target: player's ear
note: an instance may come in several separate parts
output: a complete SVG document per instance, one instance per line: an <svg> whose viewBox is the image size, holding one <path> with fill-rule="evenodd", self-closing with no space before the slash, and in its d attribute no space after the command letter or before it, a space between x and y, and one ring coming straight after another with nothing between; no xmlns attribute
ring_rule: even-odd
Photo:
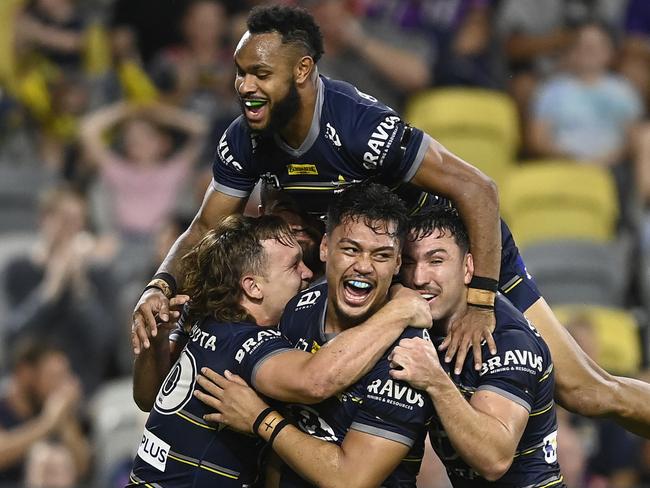
<svg viewBox="0 0 650 488"><path fill-rule="evenodd" d="M296 84L300 85L308 81L315 67L314 59L309 56L302 56L298 61L295 66L294 71L294 77Z"/></svg>
<svg viewBox="0 0 650 488"><path fill-rule="evenodd" d="M464 267L464 281L465 285L469 285L474 273L474 269L473 258L472 254L468 252L465 255L463 267Z"/></svg>
<svg viewBox="0 0 650 488"><path fill-rule="evenodd" d="M328 237L326 233L325 233L322 238L320 245L320 249L319 256L321 261L323 262L327 262L328 241Z"/></svg>
<svg viewBox="0 0 650 488"><path fill-rule="evenodd" d="M264 298L264 294L259 284L257 277L253 275L248 274L243 276L240 281L240 285L245 296L252 300L260 300Z"/></svg>

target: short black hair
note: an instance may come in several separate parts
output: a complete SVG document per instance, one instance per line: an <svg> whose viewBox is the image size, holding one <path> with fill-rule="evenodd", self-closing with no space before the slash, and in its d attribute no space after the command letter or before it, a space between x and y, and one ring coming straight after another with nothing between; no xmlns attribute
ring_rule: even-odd
<svg viewBox="0 0 650 488"><path fill-rule="evenodd" d="M248 31L252 34L257 34L273 32L278 32L281 36L283 44L293 43L301 45L313 59L316 64L324 53L323 38L319 27L310 13L301 7L272 5L273 6L260 6L253 8L247 20Z"/></svg>
<svg viewBox="0 0 650 488"><path fill-rule="evenodd" d="M410 218L409 225L409 238L412 242L428 237L437 229L444 237L447 233L455 239L456 244L460 247L463 254L468 252L469 248L469 236L466 228L458 212L455 208L448 206L436 205L428 208Z"/></svg>
<svg viewBox="0 0 650 488"><path fill-rule="evenodd" d="M328 209L327 222L327 233L331 234L335 228L349 220L356 221L361 221L377 233L385 233L397 239L401 248L405 240L408 229L408 222L406 205L399 197L386 186L376 183L364 182L347 186L342 192L334 197ZM393 223L397 226L394 232L389 232L388 224Z"/></svg>

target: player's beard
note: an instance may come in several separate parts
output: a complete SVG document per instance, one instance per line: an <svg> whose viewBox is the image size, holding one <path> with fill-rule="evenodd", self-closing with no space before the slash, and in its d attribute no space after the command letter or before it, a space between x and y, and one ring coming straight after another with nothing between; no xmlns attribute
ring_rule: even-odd
<svg viewBox="0 0 650 488"><path fill-rule="evenodd" d="M301 103L301 98L295 82L291 79L288 92L282 99L275 103L271 111L269 123L264 129L259 130L259 132L278 132L286 127L286 126L300 109Z"/></svg>

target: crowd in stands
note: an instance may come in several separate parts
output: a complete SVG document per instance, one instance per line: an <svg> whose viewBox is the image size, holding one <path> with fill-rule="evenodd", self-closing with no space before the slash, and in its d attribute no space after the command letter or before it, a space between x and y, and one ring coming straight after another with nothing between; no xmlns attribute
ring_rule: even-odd
<svg viewBox="0 0 650 488"><path fill-rule="evenodd" d="M0 401L0 487L123 486L143 420L131 398L130 315L143 287L199 205L212 176L211 162L219 137L241 110L234 88L232 53L245 28L246 15L261 0L1 0L0 5ZM312 11L325 37L325 55L319 65L319 73L350 82L367 95L379 99L494 178L500 185L502 211L538 284L577 342L611 372L648 379L650 302L650 1L638 0L288 0ZM650 444L607 421L588 420L560 411L559 456L568 486L589 488L650 486ZM443 467L425 460L419 487L448 487Z"/></svg>

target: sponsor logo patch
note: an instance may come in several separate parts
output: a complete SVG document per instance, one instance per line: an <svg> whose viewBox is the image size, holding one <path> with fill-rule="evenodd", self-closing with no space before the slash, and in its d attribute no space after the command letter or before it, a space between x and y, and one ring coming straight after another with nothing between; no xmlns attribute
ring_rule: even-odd
<svg viewBox="0 0 650 488"><path fill-rule="evenodd" d="M145 427L140 445L137 452L137 453L140 458L158 470L164 472L166 468L167 457L171 446L149 431Z"/></svg>
<svg viewBox="0 0 650 488"><path fill-rule="evenodd" d="M312 164L288 164L287 166L288 174L292 176L299 175L319 175L316 165Z"/></svg>

